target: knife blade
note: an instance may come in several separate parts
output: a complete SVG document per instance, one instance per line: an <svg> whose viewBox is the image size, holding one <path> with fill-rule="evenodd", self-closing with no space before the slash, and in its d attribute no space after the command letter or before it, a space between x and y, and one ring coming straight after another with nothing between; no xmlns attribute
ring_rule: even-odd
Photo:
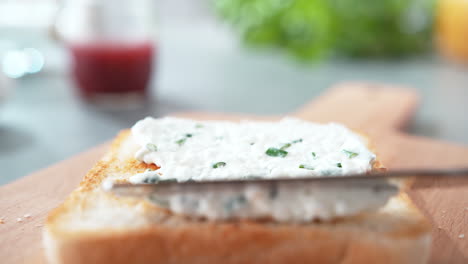
<svg viewBox="0 0 468 264"><path fill-rule="evenodd" d="M468 168L450 168L448 169L425 170L423 169L399 170L384 172L376 172L368 174L359 174L319 177L298 177L258 178L249 177L249 179L196 181L188 181L182 182L163 180L156 183L144 183L140 184L122 183L106 181L102 184L102 188L117 195L122 196L147 197L149 195L156 194L161 197L179 193L195 193L233 191L242 191L247 188L254 187L270 190L302 188L303 186L322 188L349 189L359 190L360 189L367 190L371 189L375 192L394 192L403 187L411 186L414 188L428 188L435 185L439 188L468 185Z"/></svg>

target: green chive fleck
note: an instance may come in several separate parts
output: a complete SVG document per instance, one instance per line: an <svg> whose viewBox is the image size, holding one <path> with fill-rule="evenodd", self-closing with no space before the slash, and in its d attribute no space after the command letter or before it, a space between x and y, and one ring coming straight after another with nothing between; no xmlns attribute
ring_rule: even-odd
<svg viewBox="0 0 468 264"><path fill-rule="evenodd" d="M218 168L226 166L226 163L224 162L218 162L212 165L213 168Z"/></svg>
<svg viewBox="0 0 468 264"><path fill-rule="evenodd" d="M342 168L342 164L340 163L335 164L338 166L336 167Z"/></svg>
<svg viewBox="0 0 468 264"><path fill-rule="evenodd" d="M205 127L201 124L199 123L195 125L195 128L201 128Z"/></svg>
<svg viewBox="0 0 468 264"><path fill-rule="evenodd" d="M281 147L281 150L283 150L290 147L292 145L289 143L286 144Z"/></svg>
<svg viewBox="0 0 468 264"><path fill-rule="evenodd" d="M268 156L275 157L285 157L288 153L287 151L280 149L274 148L271 148L267 149L266 153Z"/></svg>
<svg viewBox="0 0 468 264"><path fill-rule="evenodd" d="M158 175L151 175L153 176L144 179L143 182L144 183L157 183L161 180L160 179Z"/></svg>
<svg viewBox="0 0 468 264"><path fill-rule="evenodd" d="M176 140L178 141L174 142L180 146L184 144L186 140L186 138L181 138L183 139Z"/></svg>
<svg viewBox="0 0 468 264"><path fill-rule="evenodd" d="M180 146L184 144L187 138L191 138L193 135L189 133L187 133L186 135L185 133L185 138L180 139L175 142L177 144Z"/></svg>
<svg viewBox="0 0 468 264"><path fill-rule="evenodd" d="M300 166L299 164L299 168L304 169L310 170L314 170L314 168L308 165L301 164Z"/></svg>
<svg viewBox="0 0 468 264"><path fill-rule="evenodd" d="M287 143L280 148L282 150L284 150L292 146L292 144L298 143L304 141L301 139L296 139L298 140L294 140L290 143Z"/></svg>
<svg viewBox="0 0 468 264"><path fill-rule="evenodd" d="M346 154L347 154L350 159L355 157L359 155L359 154L354 152L343 149L342 151Z"/></svg>
<svg viewBox="0 0 468 264"><path fill-rule="evenodd" d="M302 142L302 139L299 139L292 141L292 143L287 143L283 145L280 149L276 148L271 148L267 149L266 154L273 157L285 157L288 153L288 152L284 150L292 146L293 142L294 143Z"/></svg>
<svg viewBox="0 0 468 264"><path fill-rule="evenodd" d="M311 153L314 158L316 158L316 154L317 153L313 152Z"/></svg>
<svg viewBox="0 0 468 264"><path fill-rule="evenodd" d="M156 152L158 149L156 145L151 143L148 143L146 146L146 147L149 151Z"/></svg>

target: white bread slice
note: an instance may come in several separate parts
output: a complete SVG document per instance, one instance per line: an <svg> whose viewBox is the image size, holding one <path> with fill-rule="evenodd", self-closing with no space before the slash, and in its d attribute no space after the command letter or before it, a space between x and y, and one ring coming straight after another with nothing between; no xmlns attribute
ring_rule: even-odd
<svg viewBox="0 0 468 264"><path fill-rule="evenodd" d="M305 224L291 224L270 222L248 221L214 222L199 220L193 220L174 215L145 201L131 198L118 198L100 189L100 183L107 178L124 179L149 167L156 169L156 165L148 165L137 161L132 157L137 146L133 143L129 131L123 131L114 142L110 152L88 173L78 189L73 192L64 203L49 214L44 231L44 243L48 260L50 264L63 263L71 264L80 263L209 263L401 263L426 263L429 256L430 236L430 226L403 193L393 199L381 211L325 222L316 222Z"/></svg>

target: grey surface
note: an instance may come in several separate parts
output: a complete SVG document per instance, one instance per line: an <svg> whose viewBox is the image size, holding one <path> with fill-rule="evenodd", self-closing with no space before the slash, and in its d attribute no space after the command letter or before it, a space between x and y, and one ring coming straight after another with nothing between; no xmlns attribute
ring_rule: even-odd
<svg viewBox="0 0 468 264"><path fill-rule="evenodd" d="M419 91L422 103L410 129L413 133L460 143L468 144L468 119L467 115L468 91L468 69L441 61L436 58L417 58L395 61L339 60L313 65L303 65L280 55L266 51L258 52L242 48L229 31L220 26L202 22L189 28L176 26L165 28L160 35L160 47L156 80L152 87L153 96L150 104L143 108L129 111L110 111L91 106L81 101L74 95L73 86L64 69L56 69L18 80L16 84L15 93L0 111L0 184L6 183L39 169L50 165L112 138L119 130L130 126L139 119L147 115L161 116L171 112L183 110L199 110L269 114L285 113L293 110L319 94L334 83L347 80L364 80L407 85Z"/></svg>

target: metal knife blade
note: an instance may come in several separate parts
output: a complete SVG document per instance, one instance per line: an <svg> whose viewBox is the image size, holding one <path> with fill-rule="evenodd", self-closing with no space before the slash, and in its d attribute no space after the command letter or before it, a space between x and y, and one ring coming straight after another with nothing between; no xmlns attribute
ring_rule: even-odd
<svg viewBox="0 0 468 264"><path fill-rule="evenodd" d="M236 180L192 181L179 182L175 181L161 181L157 183L146 184L116 183L108 181L104 182L102 186L104 190L109 191L120 196L146 197L152 194L157 194L161 197L178 193L184 193L188 192L195 193L233 191L241 191L252 186L270 190L274 190L279 188L286 189L296 188L306 186L324 188L366 189L370 189L376 192L390 191L394 192L404 186L410 184L414 188L428 188L434 186L441 188L455 186L468 185L468 168L452 168L448 169L426 170L419 169L407 170L400 170L384 172L378 172L367 174L357 174L341 176L313 177L305 177L299 178L283 177L270 179L260 178ZM409 184L401 184L406 181Z"/></svg>

